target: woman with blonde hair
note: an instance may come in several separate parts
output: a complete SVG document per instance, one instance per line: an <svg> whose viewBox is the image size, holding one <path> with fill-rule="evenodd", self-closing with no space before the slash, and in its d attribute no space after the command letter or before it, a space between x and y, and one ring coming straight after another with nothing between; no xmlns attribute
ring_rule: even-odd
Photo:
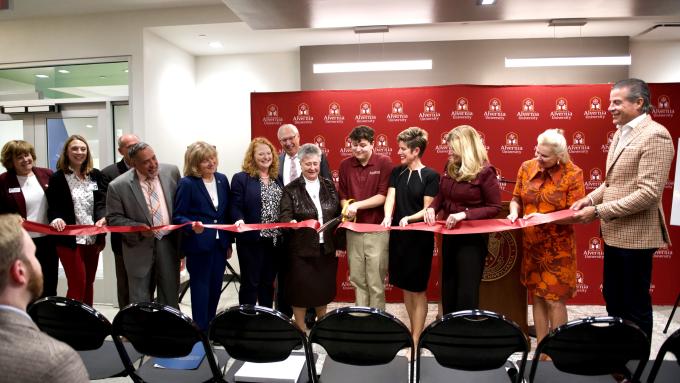
<svg viewBox="0 0 680 383"><path fill-rule="evenodd" d="M399 156L401 165L394 168L390 176L389 186L384 207L384 215L383 226L404 226L423 220L425 212L438 192L439 176L438 172L424 165L421 160L427 145L428 133L419 127L411 127L403 131L397 136ZM403 290L405 307L409 316L414 344L418 344L418 339L424 327L428 308L426 291L430 274L434 245L434 236L431 232L417 231L395 231L390 231L388 268L390 283Z"/></svg>
<svg viewBox="0 0 680 383"><path fill-rule="evenodd" d="M567 322L566 300L575 295L576 281L576 252L575 237L572 225L568 224L551 223L523 229L523 252L521 281L527 288L533 300L532 308L538 343L552 330ZM508 218L513 222L522 214L527 218L537 215L566 209L585 195L582 170L571 162L568 152L566 140L561 130L549 129L538 136L535 157L523 163L518 171L517 180L510 205Z"/></svg>
<svg viewBox="0 0 680 383"><path fill-rule="evenodd" d="M234 174L231 185L231 218L236 224L269 223L278 222L280 201L282 196L283 185L278 176L279 160L274 147L270 141L263 137L256 137L250 143L244 157L241 172ZM239 304L256 304L267 307L272 307L273 303L274 285L278 264L283 258L281 233L279 229L242 232L236 235L236 245L241 275L241 287L239 293Z"/></svg>
<svg viewBox="0 0 680 383"><path fill-rule="evenodd" d="M451 152L446 171L440 180L438 193L425 215L425 223L434 224L437 215L446 220L446 229L455 228L456 224L463 220L489 219L495 217L501 209L499 185L495 168L489 163L486 150L476 130L469 125L461 125L451 130L447 137ZM479 290L487 252L488 234L466 234L464 235L444 235L442 242L442 263L441 294L444 314L461 310L476 309L479 305Z"/></svg>
<svg viewBox="0 0 680 383"><path fill-rule="evenodd" d="M188 146L185 153L184 176L178 183L173 210L173 224L193 223L182 230L182 249L186 257L186 268L190 275L189 283L191 290L192 317L202 331L207 331L210 321L215 317L227 260L231 256L233 239L230 233L213 229L205 229L203 224L224 224L231 223L229 218L230 192L229 182L225 174L217 172L218 160L216 147L200 140Z"/></svg>
<svg viewBox="0 0 680 383"><path fill-rule="evenodd" d="M46 194L48 202L48 218L52 227L58 231L63 231L66 225L91 225L102 226L106 225L106 197L104 192L102 173L93 167L93 161L91 151L85 138L79 135L72 135L65 142L60 156L57 162L57 171L51 176ZM64 268L68 284L67 297L89 305L93 305L93 289L99 256L105 245L105 234L91 236L59 236L55 239L57 254Z"/></svg>

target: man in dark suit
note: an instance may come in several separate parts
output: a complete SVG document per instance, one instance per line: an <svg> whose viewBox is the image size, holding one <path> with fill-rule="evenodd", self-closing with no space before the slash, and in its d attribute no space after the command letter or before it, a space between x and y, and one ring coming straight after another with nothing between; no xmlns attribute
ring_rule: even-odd
<svg viewBox="0 0 680 383"><path fill-rule="evenodd" d="M284 186L299 177L301 173L300 159L297 156L300 146L300 135L296 126L292 124L283 124L278 128L277 136L283 150L279 157L279 179ZM281 282L283 278L278 278L277 299L277 309L288 316L292 316L292 308L283 298L283 294L278 293L284 289ZM320 176L324 178L331 179L331 174L326 155L322 151L320 167ZM307 310L305 318L305 322L310 329L313 325L316 317L313 307ZM284 269L281 266L280 270Z"/></svg>
<svg viewBox="0 0 680 383"><path fill-rule="evenodd" d="M6 214L0 216L0 340L0 366L3 382L19 382L38 383L51 382L68 383L89 382L88 374L79 355L68 345L52 338L39 329L26 312L27 305L41 295L43 282L41 267L35 255L36 247L27 232L21 228L21 216Z"/></svg>
<svg viewBox="0 0 680 383"><path fill-rule="evenodd" d="M159 164L154 151L147 143L139 142L128 150L134 169L123 174L109 184L107 195L107 223L111 226L142 226L146 228L171 224L174 198L180 176L179 169L173 165ZM130 302L148 302L152 300L150 289L153 283L158 287L158 302L178 308L178 300L180 256L179 247L179 234L175 231L168 232L160 231L147 231L122 234L122 249L125 267L127 272Z"/></svg>
<svg viewBox="0 0 680 383"><path fill-rule="evenodd" d="M102 170L104 192L106 193L109 183L122 174L126 172L132 167L131 160L129 156L129 149L140 141L136 135L132 134L125 134L118 138L118 151L123 157L119 162L109 165ZM117 295L119 309L127 306L130 302L129 298L128 281L122 254L122 235L119 233L111 233L111 245L114 256L117 284Z"/></svg>

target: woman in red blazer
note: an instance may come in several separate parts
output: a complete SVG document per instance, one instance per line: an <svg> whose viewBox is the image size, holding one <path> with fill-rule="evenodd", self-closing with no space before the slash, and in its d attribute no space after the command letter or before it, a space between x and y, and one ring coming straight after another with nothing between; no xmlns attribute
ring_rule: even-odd
<svg viewBox="0 0 680 383"><path fill-rule="evenodd" d="M52 172L51 170L34 166L36 158L35 149L30 143L23 140L10 140L3 146L1 154L2 165L8 170L0 175L0 214L12 213L20 215L23 219L44 224L48 224L47 210L48 206L45 194ZM31 232L30 234L36 246L36 256L41 265L43 276L43 292L41 297L57 295L58 267L58 258L56 254L52 236Z"/></svg>
<svg viewBox="0 0 680 383"><path fill-rule="evenodd" d="M93 168L91 151L84 137L77 135L72 135L65 141L63 149L57 164L58 169L52 176L46 193L48 201L48 216L51 226L58 231L63 231L66 225L92 225L101 226L106 225L106 201L101 171ZM55 240L57 253L66 274L68 286L67 297L89 305L93 305L93 288L100 251L105 247L105 233L95 236L60 236Z"/></svg>

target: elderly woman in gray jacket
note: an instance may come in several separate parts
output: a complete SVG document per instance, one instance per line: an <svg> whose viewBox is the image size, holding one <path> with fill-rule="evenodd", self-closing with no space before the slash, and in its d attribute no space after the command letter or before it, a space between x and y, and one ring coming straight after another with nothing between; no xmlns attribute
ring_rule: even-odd
<svg viewBox="0 0 680 383"><path fill-rule="evenodd" d="M286 236L287 250L286 290L283 292L288 302L293 306L294 320L301 329L305 330L304 315L307 307L314 307L318 318L326 313L326 305L334 299L336 292L335 285L338 261L335 255L335 247L333 241L333 231L337 224L327 226L320 234L309 228L289 230ZM280 222L298 222L311 219L318 220L322 225L340 215L339 198L332 181L319 176L321 157L321 151L316 145L306 144L300 147L298 154L303 175L285 186L280 206Z"/></svg>

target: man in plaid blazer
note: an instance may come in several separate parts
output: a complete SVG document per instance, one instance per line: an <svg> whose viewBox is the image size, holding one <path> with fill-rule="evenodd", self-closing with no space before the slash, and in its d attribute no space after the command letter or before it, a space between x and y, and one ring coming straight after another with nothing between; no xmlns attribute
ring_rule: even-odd
<svg viewBox="0 0 680 383"><path fill-rule="evenodd" d="M571 207L578 211L574 217L580 222L587 223L598 218L601 224L600 229L604 242L603 292L608 314L633 321L651 338L652 328L652 309L650 291L653 255L658 248L671 245L662 205L662 196L674 155L674 148L671 136L666 128L652 120L648 114L651 110L649 86L640 79L628 79L617 82L611 90L609 111L617 128L606 161L606 175L603 184Z"/></svg>

